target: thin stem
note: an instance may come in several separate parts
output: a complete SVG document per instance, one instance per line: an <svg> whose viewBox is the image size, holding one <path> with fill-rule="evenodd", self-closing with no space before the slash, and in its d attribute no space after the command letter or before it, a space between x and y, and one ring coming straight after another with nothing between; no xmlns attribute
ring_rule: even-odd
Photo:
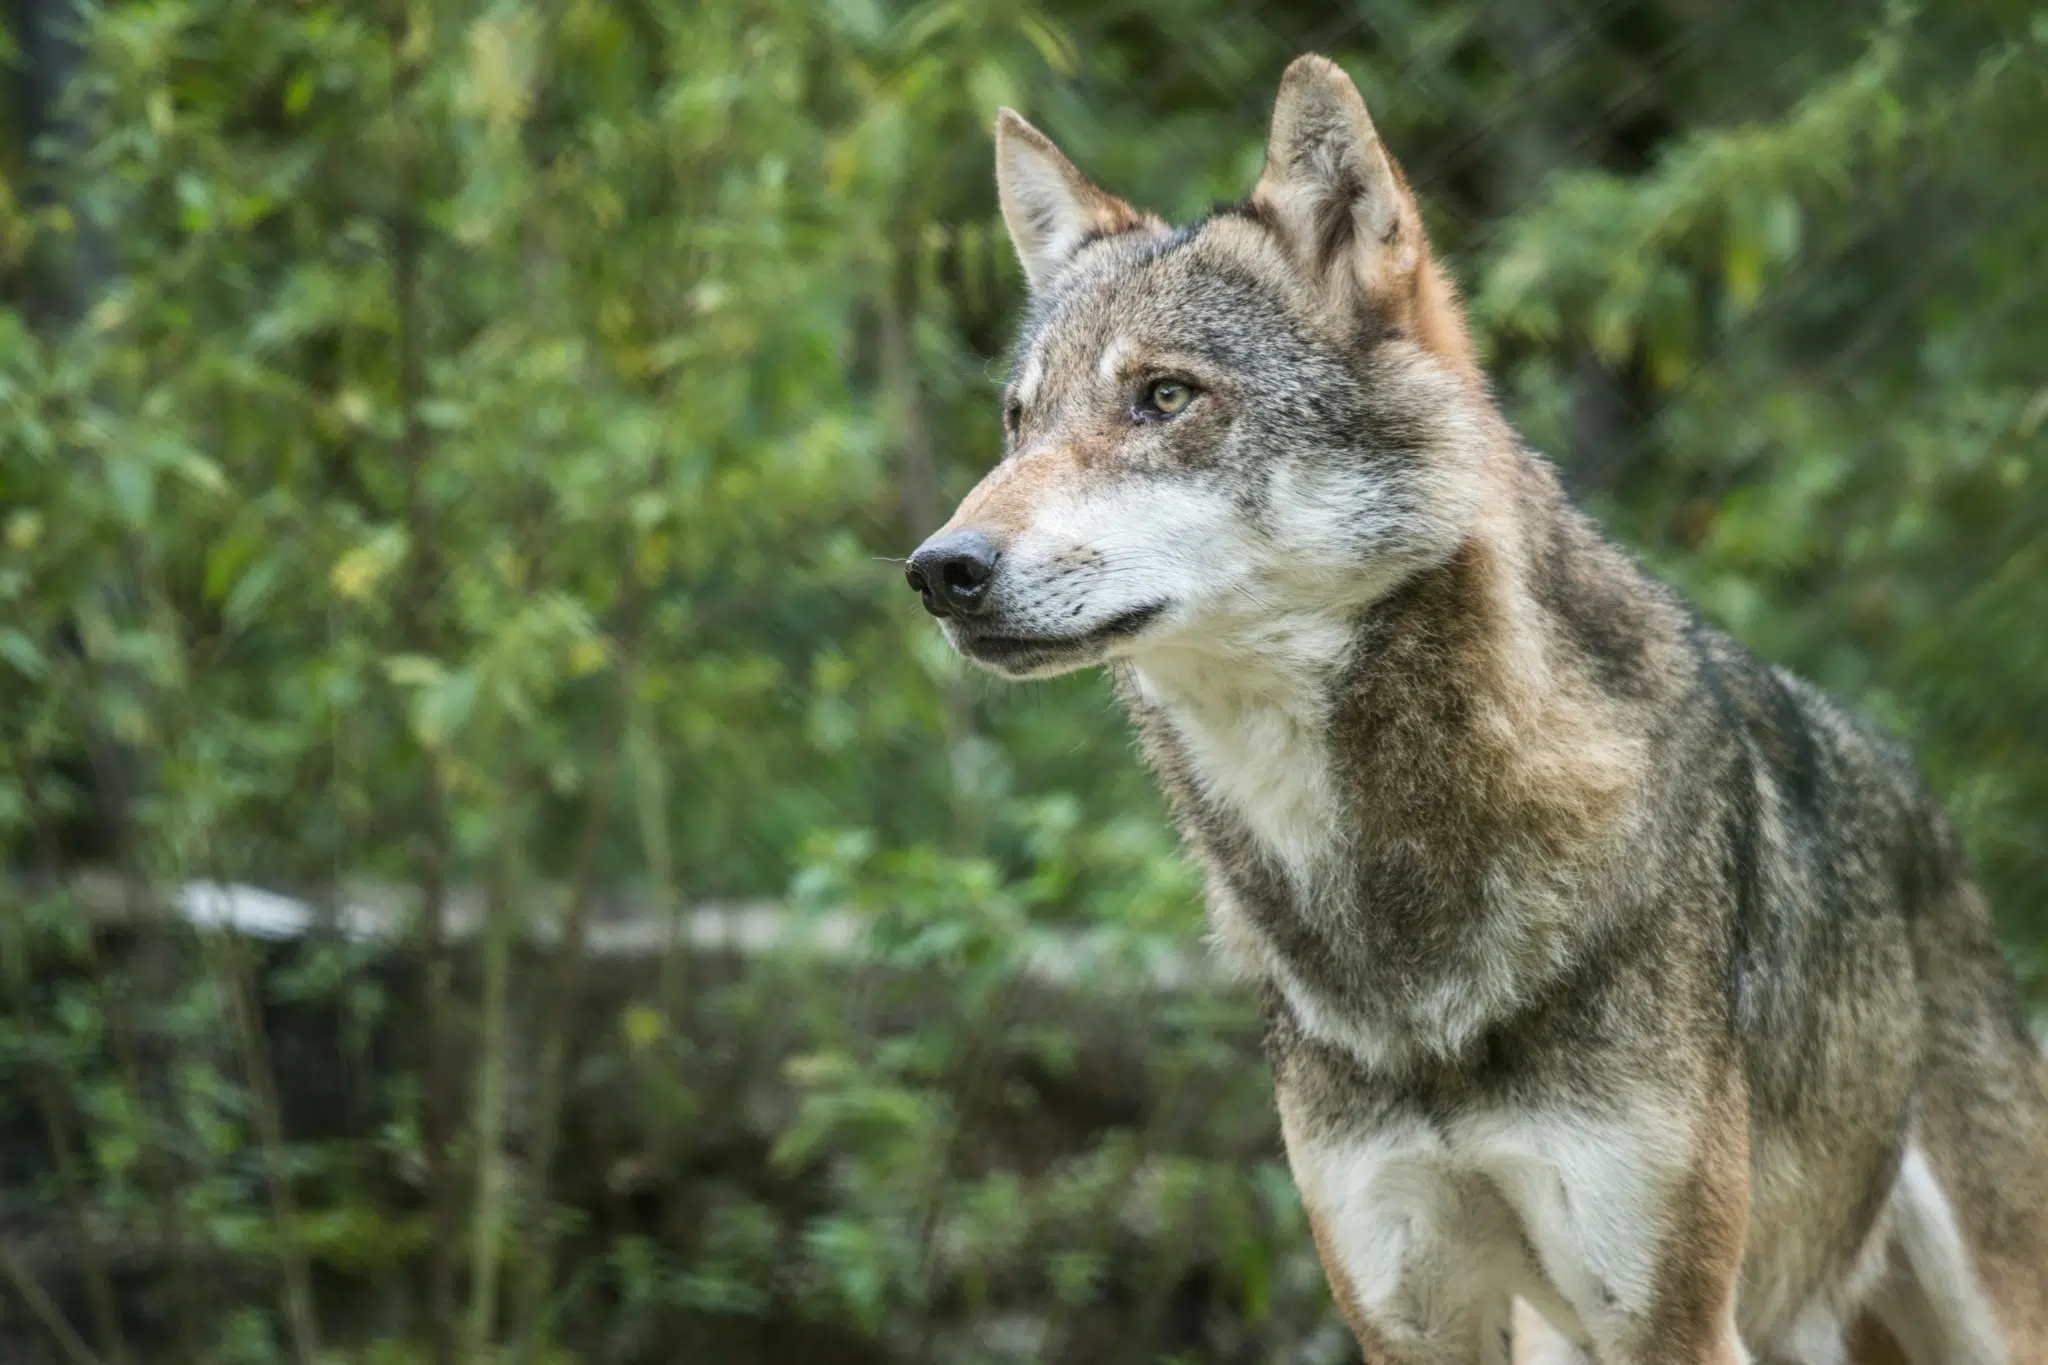
<svg viewBox="0 0 2048 1365"><path fill-rule="evenodd" d="M37 1065L34 1087L35 1103L44 1124L46 1138L55 1159L67 1219L79 1251L95 1331L108 1358L122 1363L130 1359L120 1324L104 1253L83 1197L84 1181L79 1168L61 1089L49 1067ZM17 1012L25 1028L28 1020Z"/></svg>
<svg viewBox="0 0 2048 1365"><path fill-rule="evenodd" d="M96 1331L104 1353L123 1364L130 1359L113 1294L104 1254L92 1227L84 1196L85 1180L78 1167L68 1121L70 1089L52 1066L35 1062L34 1097L57 1168L67 1213L80 1253ZM22 940L20 917L11 917L5 943L7 988L24 1032L31 1028L28 1012L28 947ZM55 870L58 862L56 841L40 801L30 798L31 822L46 861ZM131 1072L128 1077L130 1098L145 1115L140 1085ZM13 766L24 790L33 791L28 780L28 765L17 758ZM108 1021L118 1046L126 1016ZM90 959L96 980L100 976L96 959Z"/></svg>
<svg viewBox="0 0 2048 1365"><path fill-rule="evenodd" d="M266 1170L266 1181L278 1238L286 1316L299 1365L314 1365L320 1354L319 1335L285 1142L280 1105L265 1032L247 959L247 946L237 938L224 933L208 936L227 988L240 1044Z"/></svg>
<svg viewBox="0 0 2048 1365"><path fill-rule="evenodd" d="M427 1307L433 1365L456 1365L458 1356L457 1277L460 1209L454 1157L458 1120L452 1011L452 972L447 921L449 841L445 791L434 755L424 754L420 790L423 836L417 877L420 897L419 943L424 1086L423 1143L430 1194ZM406 475L403 514L412 549L399 624L401 637L415 650L432 654L438 633L427 610L438 574L431 510L424 474L433 453L419 409L425 394L425 328L421 300L423 237L417 172L410 147L400 146L392 218L392 251L398 402L401 425L396 452ZM403 67L393 75L394 116L405 126L408 112L402 107L416 84L416 67ZM401 12L398 21L402 29L409 17Z"/></svg>
<svg viewBox="0 0 2048 1365"><path fill-rule="evenodd" d="M530 1204L520 1308L520 1359L535 1360L544 1350L548 1319L547 1302L552 1291L554 1238L549 1216L551 1172L559 1139L571 1016L580 987L588 925L595 894L598 852L610 816L619 775L619 755L627 740L633 709L637 675L633 665L638 596L632 595L621 614L628 625L619 668L618 728L604 752L578 841L573 882L556 951L552 981L541 1029L541 1052L536 1083L536 1133L530 1165Z"/></svg>
<svg viewBox="0 0 2048 1365"><path fill-rule="evenodd" d="M34 1276L11 1239L0 1239L0 1269L31 1312L50 1334L73 1365L102 1365L100 1360L71 1326Z"/></svg>
<svg viewBox="0 0 2048 1365"><path fill-rule="evenodd" d="M426 1287L434 1365L455 1365L457 1354L454 1328L458 1195L453 1168L455 1122L454 1065L449 1007L452 978L446 919L446 828L442 813L440 784L430 767L425 784L430 814L420 887L419 962L424 1044L423 1143L429 1193L429 1263Z"/></svg>
<svg viewBox="0 0 2048 1365"><path fill-rule="evenodd" d="M471 1226L471 1292L466 1339L466 1359L473 1361L487 1360L495 1328L500 1260L500 1236L506 1220L509 1184L502 1144L509 1069L507 999L519 841L516 829L516 794L508 790L500 815L500 853L496 884L486 899L482 966L483 980L481 1066L471 1122L477 1154L476 1193Z"/></svg>

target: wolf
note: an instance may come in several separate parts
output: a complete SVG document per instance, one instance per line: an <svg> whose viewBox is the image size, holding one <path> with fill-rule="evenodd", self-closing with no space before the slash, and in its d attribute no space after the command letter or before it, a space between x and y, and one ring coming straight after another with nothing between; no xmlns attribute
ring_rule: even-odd
<svg viewBox="0 0 2048 1365"><path fill-rule="evenodd" d="M1030 296L1003 402L1004 456L907 563L907 579L961 655L1014 680L1105 665L1205 874L1213 941L1260 991L1284 1145L1335 1300L1373 1365L1499 1364L1522 1352L1609 1365L1841 1365L1855 1339L1923 1365L2048 1363L2048 1077L1956 836L1898 744L1803 680L1758 660L1600 534L1489 396L1450 278L1434 260L1415 197L1341 68L1305 55L1281 79L1263 172L1247 199L1178 230L1101 189L1012 110L995 123L998 194Z"/></svg>

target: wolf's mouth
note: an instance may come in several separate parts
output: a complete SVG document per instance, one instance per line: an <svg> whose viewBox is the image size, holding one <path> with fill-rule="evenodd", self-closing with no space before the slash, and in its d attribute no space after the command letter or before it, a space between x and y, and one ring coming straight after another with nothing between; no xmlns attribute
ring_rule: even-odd
<svg viewBox="0 0 2048 1365"><path fill-rule="evenodd" d="M984 633L960 629L956 642L959 649L973 659L1008 672L1023 672L1099 653L1104 648L1118 640L1134 636L1165 612L1167 603L1157 602L1122 613L1087 631L1073 635Z"/></svg>

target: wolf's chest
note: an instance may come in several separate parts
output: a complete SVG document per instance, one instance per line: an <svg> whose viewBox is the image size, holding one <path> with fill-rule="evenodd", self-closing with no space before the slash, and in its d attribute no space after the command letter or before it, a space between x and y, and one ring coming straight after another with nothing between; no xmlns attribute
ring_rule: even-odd
<svg viewBox="0 0 2048 1365"><path fill-rule="evenodd" d="M1541 873L1490 851L1444 845L1427 821L1373 805L1392 797L1386 786L1418 791L1412 774L1397 774L1385 784L1361 779L1358 753L1348 765L1331 715L1332 652L1296 686L1271 673L1231 677L1204 672L1133 671L1137 706L1163 777L1175 791L1210 866L1209 912L1216 945L1235 968L1278 989L1306 1030L1371 1065L1392 1065L1416 1053L1453 1057L1559 969L1569 943L1554 931L1561 896Z"/></svg>
<svg viewBox="0 0 2048 1365"><path fill-rule="evenodd" d="M1448 1124L1391 1116L1353 1133L1310 1132L1290 1121L1287 1147L1297 1183L1362 1311L1391 1336L1422 1345L1450 1339L1498 1344L1510 1295L1527 1298L1560 1330L1583 1343L1591 1321L1639 1317L1655 1299L1656 1207L1675 1175L1668 1155L1653 1155L1672 1136L1651 1124L1620 1123L1555 1112L1478 1113Z"/></svg>
<svg viewBox="0 0 2048 1365"><path fill-rule="evenodd" d="M1234 970L1279 989L1304 1028L1359 1055L1383 1060L1401 1042L1357 1013L1361 965L1335 944L1330 930L1354 918L1356 886L1328 740L1313 709L1305 705L1248 707L1213 705L1158 708L1149 719L1178 760L1168 771L1192 816L1193 834L1209 861L1208 911L1213 943Z"/></svg>

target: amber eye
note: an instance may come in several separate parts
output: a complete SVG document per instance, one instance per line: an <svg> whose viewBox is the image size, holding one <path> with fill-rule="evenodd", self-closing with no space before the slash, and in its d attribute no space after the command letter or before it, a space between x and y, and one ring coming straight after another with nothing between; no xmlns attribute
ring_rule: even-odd
<svg viewBox="0 0 2048 1365"><path fill-rule="evenodd" d="M1147 388L1141 409L1141 415L1154 418L1175 416L1186 408L1196 394L1194 388L1185 382L1172 379L1161 379L1154 382Z"/></svg>

